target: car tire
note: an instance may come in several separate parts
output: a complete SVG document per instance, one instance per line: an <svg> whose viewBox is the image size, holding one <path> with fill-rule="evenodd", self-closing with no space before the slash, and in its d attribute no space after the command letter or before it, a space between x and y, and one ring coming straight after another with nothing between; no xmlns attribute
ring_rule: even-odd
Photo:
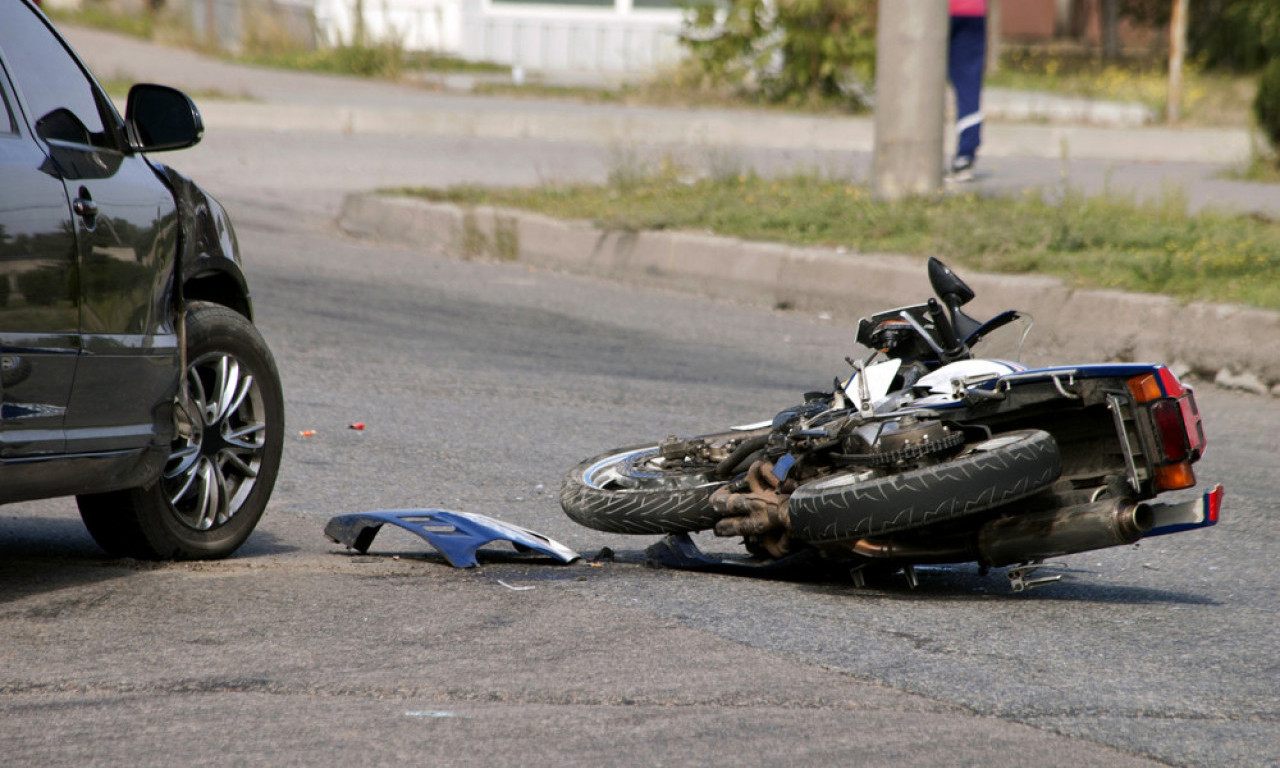
<svg viewBox="0 0 1280 768"><path fill-rule="evenodd" d="M187 365L181 386L187 387L191 428L175 436L162 476L146 487L76 497L82 518L96 542L114 556L148 559L218 559L236 552L255 528L268 503L279 468L284 436L284 406L279 376L271 353L253 324L237 312L219 305L200 302L189 306L186 322Z"/></svg>

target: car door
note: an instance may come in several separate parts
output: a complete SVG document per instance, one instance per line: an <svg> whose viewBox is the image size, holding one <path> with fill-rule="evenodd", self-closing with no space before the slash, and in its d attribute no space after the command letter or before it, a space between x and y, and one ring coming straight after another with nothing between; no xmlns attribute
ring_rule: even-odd
<svg viewBox="0 0 1280 768"><path fill-rule="evenodd" d="M179 376L178 341L171 310L173 274L179 231L173 194L142 155L129 149L122 119L100 88L40 14L24 3L0 2L0 41L30 127L60 175L72 212L76 246L74 301L78 304L79 356L63 424L67 453L78 454L131 450L166 445L172 428L171 407Z"/></svg>
<svg viewBox="0 0 1280 768"><path fill-rule="evenodd" d="M0 236L0 462L60 454L64 451L64 423L78 355L77 246L68 198L58 172L17 111L6 62L0 59ZM0 483L6 484L0 463Z"/></svg>

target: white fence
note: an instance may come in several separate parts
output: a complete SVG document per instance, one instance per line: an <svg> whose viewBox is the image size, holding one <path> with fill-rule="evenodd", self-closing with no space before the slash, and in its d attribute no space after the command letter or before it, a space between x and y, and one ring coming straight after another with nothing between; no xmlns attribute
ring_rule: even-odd
<svg viewBox="0 0 1280 768"><path fill-rule="evenodd" d="M531 70L580 70L600 72L651 72L680 58L681 50L678 43L681 15L678 9L633 8L629 0L620 0L615 6L593 7L487 2L475 2L478 12L466 20L461 53L464 57L521 66Z"/></svg>
<svg viewBox="0 0 1280 768"><path fill-rule="evenodd" d="M682 11L653 0L580 0L560 4L494 0L182 0L188 6L185 12L199 40L217 40L224 49L240 51L249 29L267 22L274 25L275 31L308 46L352 44L362 32L366 43L392 39L410 50L428 50L472 60L519 66L532 71L584 71L614 73L651 72L682 57L678 39ZM356 19L363 18L362 30Z"/></svg>

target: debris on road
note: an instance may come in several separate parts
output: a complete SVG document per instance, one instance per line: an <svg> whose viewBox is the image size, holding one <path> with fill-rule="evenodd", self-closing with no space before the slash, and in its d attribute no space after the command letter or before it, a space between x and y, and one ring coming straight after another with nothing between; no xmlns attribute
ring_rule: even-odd
<svg viewBox="0 0 1280 768"><path fill-rule="evenodd" d="M514 586L500 579L496 582L506 588L513 591L526 591L535 589L535 586Z"/></svg>
<svg viewBox="0 0 1280 768"><path fill-rule="evenodd" d="M567 547L539 533L480 514L436 509L406 509L346 514L333 517L326 526L325 535L336 542L365 555L377 533L384 524L392 524L419 536L441 552L451 565L462 568L477 566L476 552L483 546L494 541L508 541L520 551L531 551L543 554L565 564L580 559L580 555Z"/></svg>

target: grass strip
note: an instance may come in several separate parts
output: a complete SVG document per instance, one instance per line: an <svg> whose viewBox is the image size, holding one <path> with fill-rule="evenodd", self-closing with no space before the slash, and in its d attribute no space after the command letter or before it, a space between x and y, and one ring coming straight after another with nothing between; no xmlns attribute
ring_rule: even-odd
<svg viewBox="0 0 1280 768"><path fill-rule="evenodd" d="M1008 198L961 194L887 202L874 199L867 187L806 174L770 179L751 174L689 181L672 167L648 174L617 174L609 186L575 185L511 189L473 187L397 190L404 194L468 205L484 204L528 210L560 218L589 220L608 230L693 230L746 239L842 248L850 254L884 252L938 256L956 266L996 273L1056 275L1074 286L1166 294L1180 299L1235 303L1280 310L1280 228L1266 218L1209 211L1188 216L1185 198L1174 191L1153 202L1111 193L1092 197L1070 188L1053 195L1030 192Z"/></svg>

